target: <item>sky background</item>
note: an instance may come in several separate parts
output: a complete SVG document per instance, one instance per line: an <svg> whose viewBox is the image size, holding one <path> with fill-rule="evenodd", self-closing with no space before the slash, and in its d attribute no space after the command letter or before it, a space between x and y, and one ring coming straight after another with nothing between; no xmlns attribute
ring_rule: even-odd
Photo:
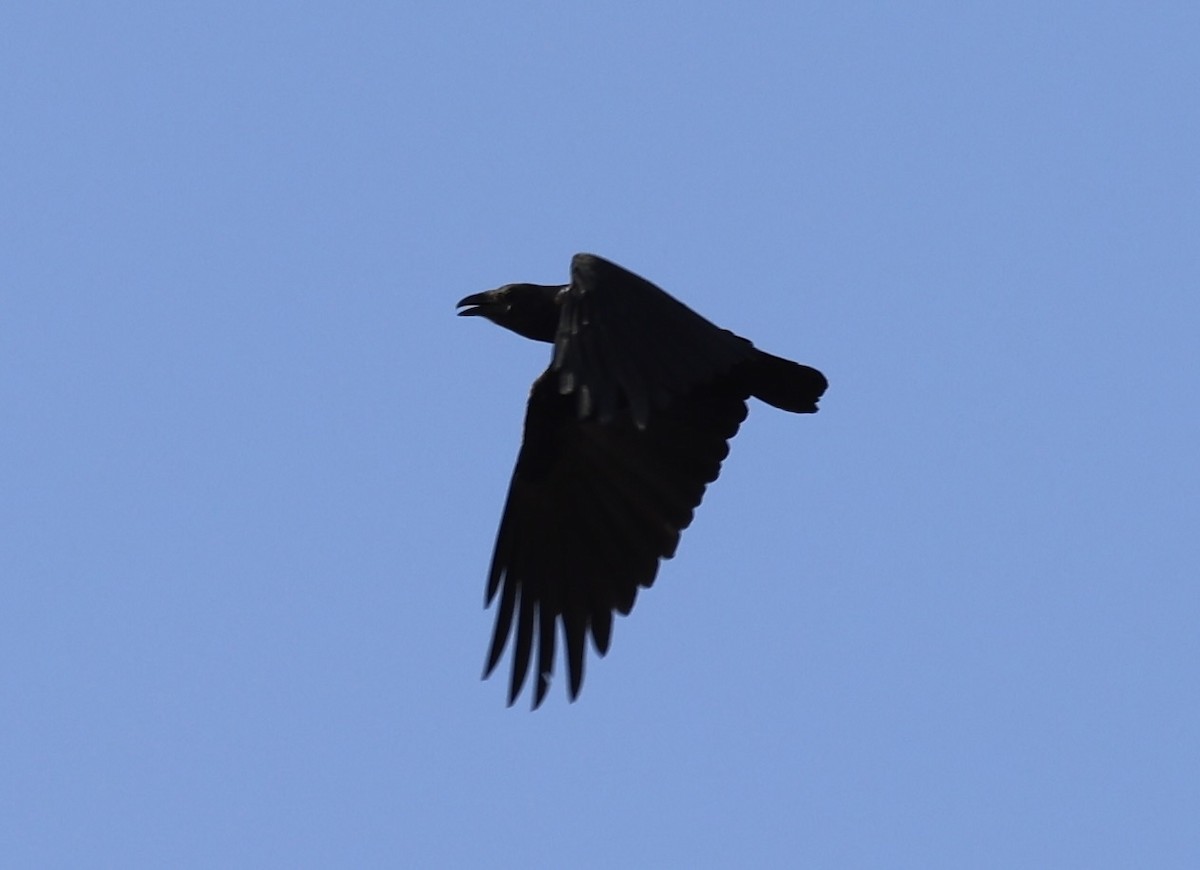
<svg viewBox="0 0 1200 870"><path fill-rule="evenodd" d="M0 9L0 856L4 867L447 867L1194 868L1200 865L1200 342L1200 6L1193 2L813 3L16 3ZM633 269L763 348L822 368L832 385L815 417L755 406L691 529L569 705L560 680L541 710L505 706L505 679L479 680L493 615L481 608L486 569L519 440L527 391L549 349L453 311L459 297L511 281L564 282L574 252L593 251Z"/></svg>

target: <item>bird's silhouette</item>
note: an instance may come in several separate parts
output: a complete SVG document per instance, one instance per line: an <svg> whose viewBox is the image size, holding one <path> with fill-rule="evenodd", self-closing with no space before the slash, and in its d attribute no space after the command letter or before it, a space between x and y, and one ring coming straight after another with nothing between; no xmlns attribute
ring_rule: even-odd
<svg viewBox="0 0 1200 870"><path fill-rule="evenodd" d="M653 584L660 560L674 556L682 530L688 526L708 484L716 479L732 438L747 415L747 399L752 396L788 412L813 413L828 383L820 371L761 351L746 340L709 322L650 282L596 255L576 254L567 285L512 284L461 299L459 315L480 315L525 337L554 344L551 363L533 385L528 402L523 439L500 524L487 585L487 601L500 600L484 676L497 666L509 637L515 637L508 704L520 694L536 649L534 709L543 702L553 672L558 625L565 640L569 695L574 701L582 685L587 636L601 656L609 649L614 613L629 614L639 588Z"/></svg>

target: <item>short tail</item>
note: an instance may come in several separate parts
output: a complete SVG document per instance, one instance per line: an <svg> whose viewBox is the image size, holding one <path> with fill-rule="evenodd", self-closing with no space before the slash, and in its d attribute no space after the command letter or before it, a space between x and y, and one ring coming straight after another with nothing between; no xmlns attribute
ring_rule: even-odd
<svg viewBox="0 0 1200 870"><path fill-rule="evenodd" d="M817 402L827 388L829 382L819 370L757 350L749 369L749 386L751 395L780 409L796 413L813 413L817 411Z"/></svg>

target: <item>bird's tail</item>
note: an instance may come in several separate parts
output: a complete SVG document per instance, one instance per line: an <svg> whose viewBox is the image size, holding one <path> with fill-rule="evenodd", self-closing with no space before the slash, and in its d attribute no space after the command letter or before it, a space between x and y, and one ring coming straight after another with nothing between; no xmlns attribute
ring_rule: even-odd
<svg viewBox="0 0 1200 870"><path fill-rule="evenodd" d="M813 413L817 411L817 402L828 386L827 379L820 371L756 349L754 358L748 368L750 393L757 398L783 410L798 413Z"/></svg>

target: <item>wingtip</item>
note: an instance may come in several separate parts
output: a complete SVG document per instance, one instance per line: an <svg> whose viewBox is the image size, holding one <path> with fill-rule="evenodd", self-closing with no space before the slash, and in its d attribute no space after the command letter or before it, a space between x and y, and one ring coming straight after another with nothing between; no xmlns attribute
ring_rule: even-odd
<svg viewBox="0 0 1200 870"><path fill-rule="evenodd" d="M549 674L541 673L537 676L533 702L531 710L538 710L547 696L550 684Z"/></svg>
<svg viewBox="0 0 1200 870"><path fill-rule="evenodd" d="M571 270L572 284L587 283L587 279L594 277L595 273L607 270L618 270L625 272L623 268L600 256L585 252L579 252L572 257Z"/></svg>

